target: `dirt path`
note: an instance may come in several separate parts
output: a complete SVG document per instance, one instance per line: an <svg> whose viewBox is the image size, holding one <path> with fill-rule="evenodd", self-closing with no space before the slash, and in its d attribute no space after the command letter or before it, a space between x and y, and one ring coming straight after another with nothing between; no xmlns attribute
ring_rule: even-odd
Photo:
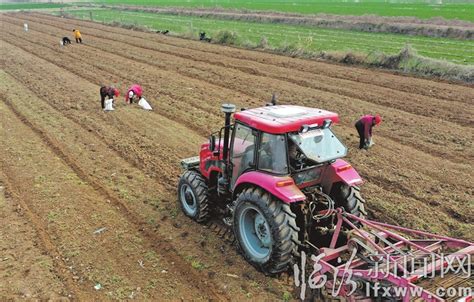
<svg viewBox="0 0 474 302"><path fill-rule="evenodd" d="M278 299L291 288L285 280L266 278L244 262L235 249L206 227L198 226L182 216L176 204L175 187L180 173L179 162L181 158L195 155L208 132L219 128L223 122L220 105L224 101L235 102L240 108L265 104L272 92L279 92L281 102L325 108L341 113L342 123L335 130L350 148L349 160L367 181L362 190L374 219L473 240L474 193L471 163L474 157L473 142L474 88L405 77L386 73L289 58L109 27L93 23L34 14L2 14L0 93L2 116L2 140L5 146L2 170L17 203L23 202L30 212L31 232L44 233L41 242L53 264L52 277L44 277L61 285L58 290L40 292L37 296L94 298L109 297L115 298L216 299ZM132 83L140 83L155 111L146 112L124 104L121 96L115 112L107 114L99 110L98 92L100 85L113 84L123 92ZM376 129L376 146L369 152L358 152L352 124L360 114L377 111L385 118L382 126ZM59 38L69 32L71 26L81 28L85 44L59 47ZM26 19L31 29L27 34L21 30ZM99 235L93 232L103 227L108 229ZM93 287L98 283L105 287L97 292ZM4 295L18 295L7 291Z"/></svg>

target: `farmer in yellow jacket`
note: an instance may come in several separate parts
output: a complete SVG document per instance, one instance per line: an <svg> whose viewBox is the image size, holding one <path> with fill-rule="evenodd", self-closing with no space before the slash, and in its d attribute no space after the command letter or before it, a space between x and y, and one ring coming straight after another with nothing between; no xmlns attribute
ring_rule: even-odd
<svg viewBox="0 0 474 302"><path fill-rule="evenodd" d="M81 43L82 45L82 38L81 34L79 30L73 29L74 36L76 41L76 43Z"/></svg>

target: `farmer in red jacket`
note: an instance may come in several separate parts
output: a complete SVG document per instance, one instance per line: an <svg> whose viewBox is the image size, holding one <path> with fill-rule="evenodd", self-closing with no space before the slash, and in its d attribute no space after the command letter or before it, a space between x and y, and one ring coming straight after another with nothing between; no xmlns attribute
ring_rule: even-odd
<svg viewBox="0 0 474 302"><path fill-rule="evenodd" d="M370 147L372 135L372 130L373 126L378 125L381 123L382 119L379 115L364 115L356 122L355 126L358 132L360 138L359 149L367 149Z"/></svg>
<svg viewBox="0 0 474 302"><path fill-rule="evenodd" d="M132 104L135 101L137 104L138 102L142 96L142 87L139 85L135 84L130 87L125 96L125 99L126 103Z"/></svg>

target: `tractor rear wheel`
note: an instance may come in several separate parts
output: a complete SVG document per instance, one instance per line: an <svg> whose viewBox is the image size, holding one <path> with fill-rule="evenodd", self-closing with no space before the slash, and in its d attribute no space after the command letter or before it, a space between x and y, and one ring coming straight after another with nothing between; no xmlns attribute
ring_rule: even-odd
<svg viewBox="0 0 474 302"><path fill-rule="evenodd" d="M295 220L296 216L290 209L289 205L275 199L268 193L259 188L248 188L243 191L237 199L234 215L233 226L236 238L246 260L266 274L275 274L281 272L286 271L293 260L293 255L297 253L298 235L299 229L296 224Z"/></svg>
<svg viewBox="0 0 474 302"><path fill-rule="evenodd" d="M178 186L178 199L184 214L198 222L205 222L209 217L208 187L203 176L198 171L188 170L181 177Z"/></svg>
<svg viewBox="0 0 474 302"><path fill-rule="evenodd" d="M360 192L360 188L355 186L349 186L345 184L341 183L337 183L332 188L330 196L334 199L335 203L335 207L344 207L345 211L349 213L359 217L364 218L367 214L365 210L365 201L362 197Z"/></svg>

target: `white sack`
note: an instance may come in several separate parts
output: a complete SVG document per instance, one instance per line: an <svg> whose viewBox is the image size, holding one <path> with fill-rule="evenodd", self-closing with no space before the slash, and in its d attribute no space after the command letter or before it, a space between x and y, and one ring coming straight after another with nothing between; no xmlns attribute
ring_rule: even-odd
<svg viewBox="0 0 474 302"><path fill-rule="evenodd" d="M138 105L144 109L145 110L152 110L152 108L148 102L143 98L141 98L138 103Z"/></svg>
<svg viewBox="0 0 474 302"><path fill-rule="evenodd" d="M113 105L113 99L109 99L105 100L105 106L104 111L112 111L114 110Z"/></svg>

